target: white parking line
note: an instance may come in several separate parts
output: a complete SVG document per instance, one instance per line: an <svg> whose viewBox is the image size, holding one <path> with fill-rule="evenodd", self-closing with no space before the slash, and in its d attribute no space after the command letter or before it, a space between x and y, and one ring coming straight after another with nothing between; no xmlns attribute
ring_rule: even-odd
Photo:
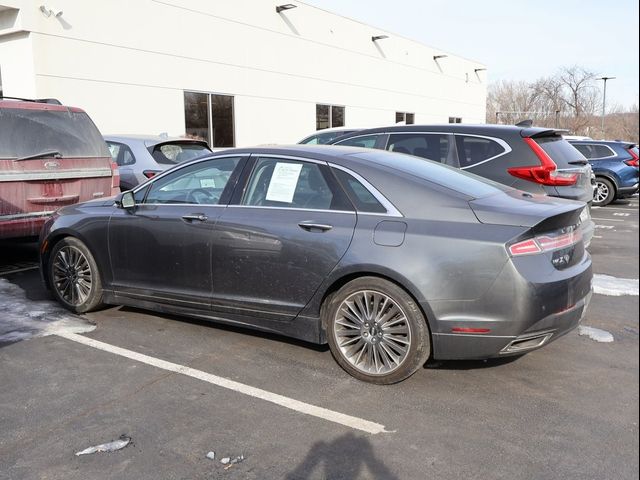
<svg viewBox="0 0 640 480"><path fill-rule="evenodd" d="M63 338L88 346L124 357L162 369L194 378L231 390L276 404L301 413L313 416L354 429L372 434L389 433L383 425L313 405L231 380L199 370L166 361L99 341L77 334L64 332L57 335Z"/></svg>
<svg viewBox="0 0 640 480"><path fill-rule="evenodd" d="M30 266L32 267L27 267L14 269L0 272L0 276L2 276L20 272L38 269L40 267L36 266Z"/></svg>
<svg viewBox="0 0 640 480"><path fill-rule="evenodd" d="M623 222L626 220L620 219L612 219L602 218L592 217L592 220L610 221L619 222Z"/></svg>

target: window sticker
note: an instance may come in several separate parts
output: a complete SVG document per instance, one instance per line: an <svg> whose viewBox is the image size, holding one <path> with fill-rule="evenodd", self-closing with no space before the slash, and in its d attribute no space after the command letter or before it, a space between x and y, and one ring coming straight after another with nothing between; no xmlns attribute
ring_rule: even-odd
<svg viewBox="0 0 640 480"><path fill-rule="evenodd" d="M282 163L277 162L272 175L266 195L266 200L287 203L292 203L298 181L303 164Z"/></svg>
<svg viewBox="0 0 640 480"><path fill-rule="evenodd" d="M200 187L203 188L214 188L216 187L214 178L202 178L204 179L200 179Z"/></svg>

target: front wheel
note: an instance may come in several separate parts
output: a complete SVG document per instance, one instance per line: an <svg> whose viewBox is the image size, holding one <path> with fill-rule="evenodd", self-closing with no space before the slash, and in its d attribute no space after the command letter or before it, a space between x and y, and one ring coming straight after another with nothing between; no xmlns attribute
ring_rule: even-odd
<svg viewBox="0 0 640 480"><path fill-rule="evenodd" d="M616 192L613 183L607 179L598 177L596 181L596 188L594 193L593 204L595 206L606 206L614 200Z"/></svg>
<svg viewBox="0 0 640 480"><path fill-rule="evenodd" d="M87 247L78 239L71 237L67 237L55 244L51 252L47 272L48 278L55 297L64 307L76 313L85 313L99 308L102 304L102 289L99 271L96 262Z"/></svg>
<svg viewBox="0 0 640 480"><path fill-rule="evenodd" d="M324 312L328 341L333 356L342 368L357 379L377 384L392 384L403 380L415 373L426 361L430 353L430 342L427 324L420 308L408 293L393 283L377 277L361 277L346 284L334 295L329 298L327 307Z"/></svg>

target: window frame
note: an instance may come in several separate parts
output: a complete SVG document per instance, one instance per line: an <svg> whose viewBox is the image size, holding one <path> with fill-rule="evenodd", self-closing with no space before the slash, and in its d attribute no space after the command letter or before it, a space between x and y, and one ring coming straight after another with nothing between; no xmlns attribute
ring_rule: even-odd
<svg viewBox="0 0 640 480"><path fill-rule="evenodd" d="M464 170L478 166L498 158L512 152L511 146L505 141L499 138L484 135L463 133L454 133L454 138L456 149L457 168ZM458 137L463 137L465 136L486 139L497 143L503 147L504 151L499 154L486 159L476 163L462 167L460 161L460 153L458 147Z"/></svg>
<svg viewBox="0 0 640 480"><path fill-rule="evenodd" d="M332 128L346 127L346 106L337 104L316 103L316 132L320 132L327 129ZM318 107L321 106L328 107L328 127L324 128L318 128ZM333 108L342 108L342 125L333 125Z"/></svg>
<svg viewBox="0 0 640 480"><path fill-rule="evenodd" d="M207 137L206 141L209 148L236 148L236 128L235 95L226 93L194 90L183 90L183 113L185 117L185 135L187 130L186 121L186 104L184 100L184 93L203 94L207 96ZM212 126L213 120L212 103L212 96L216 96L231 97L231 125L233 141L231 146L215 146L213 140L213 130Z"/></svg>
<svg viewBox="0 0 640 480"><path fill-rule="evenodd" d="M613 149L613 148L608 145L600 143L590 143L584 142L586 143L572 144L573 147L581 146L600 147L604 147L610 151L611 155L606 156L602 157L587 157L587 160L600 160L613 158L619 156Z"/></svg>

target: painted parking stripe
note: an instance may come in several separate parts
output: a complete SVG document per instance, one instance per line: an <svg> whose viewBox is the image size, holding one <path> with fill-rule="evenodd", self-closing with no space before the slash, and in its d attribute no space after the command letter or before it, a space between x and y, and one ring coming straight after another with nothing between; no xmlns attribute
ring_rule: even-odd
<svg viewBox="0 0 640 480"><path fill-rule="evenodd" d="M0 271L0 276L9 275L15 273L16 273L33 270L40 268L37 266L29 266L31 267L16 268L12 268L14 269L4 271Z"/></svg>
<svg viewBox="0 0 640 480"><path fill-rule="evenodd" d="M619 222L623 222L626 220L620 219L602 218L592 217L592 220L607 221Z"/></svg>
<svg viewBox="0 0 640 480"><path fill-rule="evenodd" d="M389 433L383 425L313 405L261 389L244 384L202 371L156 358L89 338L78 334L64 332L56 334L63 338L94 348L111 353L162 369L187 376L247 395L264 400L301 413L313 416L357 430L372 434Z"/></svg>

